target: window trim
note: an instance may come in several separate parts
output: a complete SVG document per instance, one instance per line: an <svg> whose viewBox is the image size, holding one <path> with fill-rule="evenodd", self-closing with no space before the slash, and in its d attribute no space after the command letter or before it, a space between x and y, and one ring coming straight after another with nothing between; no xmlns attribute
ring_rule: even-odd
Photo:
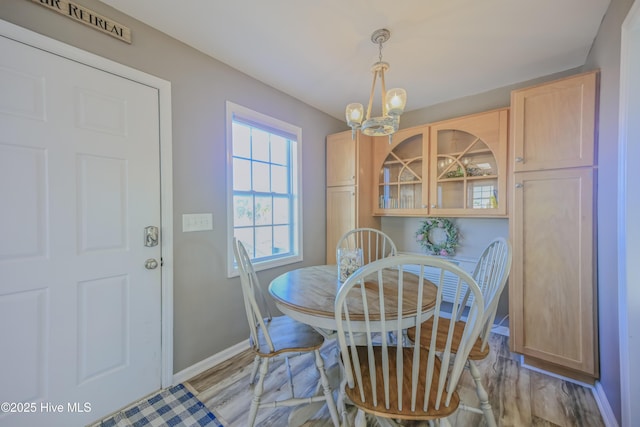
<svg viewBox="0 0 640 427"><path fill-rule="evenodd" d="M245 121L282 131L295 136L297 140L293 147L292 159L294 158L292 183L293 187L294 209L292 221L294 222L293 231L293 244L297 251L294 255L254 263L254 270L259 271L303 261L303 248L302 197L301 193L302 185L301 162L302 128L226 100L226 171L227 215L227 277L234 277L239 275L235 260L232 245L234 235L233 190L233 140L232 123L234 116L239 116Z"/></svg>

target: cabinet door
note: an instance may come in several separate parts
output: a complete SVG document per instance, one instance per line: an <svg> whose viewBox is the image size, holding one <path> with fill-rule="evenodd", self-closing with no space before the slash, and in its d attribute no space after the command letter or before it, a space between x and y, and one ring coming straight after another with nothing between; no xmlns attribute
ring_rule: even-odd
<svg viewBox="0 0 640 427"><path fill-rule="evenodd" d="M393 135L392 145L388 143L388 137L375 138L374 169L377 173L374 190L375 204L374 213L379 215L418 216L423 216L427 214L428 176L428 126L422 126L402 130Z"/></svg>
<svg viewBox="0 0 640 427"><path fill-rule="evenodd" d="M439 216L495 216L506 215L507 207L506 187L508 127L508 109L502 109L444 121L432 124L430 128L430 169L429 214Z"/></svg>
<svg viewBox="0 0 640 427"><path fill-rule="evenodd" d="M513 91L511 101L513 151L514 172L571 167L590 166L594 164L594 151L597 73L591 72L525 89Z"/></svg>
<svg viewBox="0 0 640 427"><path fill-rule="evenodd" d="M512 270L509 280L510 311L511 317L510 324L513 350L536 359L586 374L595 378L598 374L595 293L593 264L594 246L593 213L593 168L576 168L560 170L515 173L511 229L514 253Z"/></svg>
<svg viewBox="0 0 640 427"><path fill-rule="evenodd" d="M338 187L328 187L326 201L327 212L326 225L327 234L326 247L326 264L336 264L336 247L338 240L343 234L357 226L356 187L352 186L342 186Z"/></svg>
<svg viewBox="0 0 640 427"><path fill-rule="evenodd" d="M356 185L357 157L357 140L353 139L351 131L347 131L327 136L326 147L326 168L327 172L326 179L328 187L335 186Z"/></svg>

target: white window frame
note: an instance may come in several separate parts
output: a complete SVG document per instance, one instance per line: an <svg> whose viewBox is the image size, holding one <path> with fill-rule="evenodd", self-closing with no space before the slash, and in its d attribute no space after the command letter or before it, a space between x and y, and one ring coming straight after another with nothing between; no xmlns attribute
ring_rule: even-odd
<svg viewBox="0 0 640 427"><path fill-rule="evenodd" d="M258 271L299 262L303 260L302 229L302 199L301 195L302 179L300 170L301 160L302 128L255 111L227 100L226 105L226 143L227 157L226 161L227 177L226 185L227 195L227 277L233 277L238 276L238 271L234 256L232 245L234 234L233 189L233 140L232 123L234 117L239 117L246 121L295 135L297 139L296 143L292 146L292 157L294 161L292 166L292 175L291 182L293 187L292 192L294 196L292 219L293 224L292 234L293 254L287 256L265 261L254 262L254 269Z"/></svg>

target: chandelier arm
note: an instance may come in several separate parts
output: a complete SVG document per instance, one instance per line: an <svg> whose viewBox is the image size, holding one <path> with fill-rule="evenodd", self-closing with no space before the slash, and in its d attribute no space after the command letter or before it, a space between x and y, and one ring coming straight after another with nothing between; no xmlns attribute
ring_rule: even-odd
<svg viewBox="0 0 640 427"><path fill-rule="evenodd" d="M382 115L383 117L388 115L387 113L386 94L386 90L384 74L384 68L380 68L381 83L381 87L382 95L381 93L382 107Z"/></svg>
<svg viewBox="0 0 640 427"><path fill-rule="evenodd" d="M366 116L366 120L369 120L370 118L372 107L375 89L376 80L377 80L378 71L374 71L374 75L371 88L368 106Z"/></svg>

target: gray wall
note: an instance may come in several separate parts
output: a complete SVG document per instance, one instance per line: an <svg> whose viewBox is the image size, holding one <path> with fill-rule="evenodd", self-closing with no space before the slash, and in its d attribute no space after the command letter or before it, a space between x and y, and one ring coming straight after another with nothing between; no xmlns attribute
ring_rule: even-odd
<svg viewBox="0 0 640 427"><path fill-rule="evenodd" d="M130 28L132 32L133 43L128 45L49 10L34 2L22 0L0 0L0 18L69 44L170 81L172 86L174 225L174 372L178 372L248 338L248 330L238 278L226 279L226 242L225 101L228 100L301 127L303 131L302 151L303 189L304 261L297 265L324 264L325 257L325 135L346 129L343 123L305 104L255 80L95 0L75 0L81 4ZM181 233L181 214L213 212L214 231ZM263 285L287 269L281 268L265 271L259 275Z"/></svg>
<svg viewBox="0 0 640 427"><path fill-rule="evenodd" d="M618 243L617 226L618 133L620 76L621 26L634 1L630 0L612 0L585 65L585 69L600 68L600 104L597 158L598 164L597 195L598 249L597 275L598 281L599 336L601 384L617 419L621 422L619 330L617 248Z"/></svg>

